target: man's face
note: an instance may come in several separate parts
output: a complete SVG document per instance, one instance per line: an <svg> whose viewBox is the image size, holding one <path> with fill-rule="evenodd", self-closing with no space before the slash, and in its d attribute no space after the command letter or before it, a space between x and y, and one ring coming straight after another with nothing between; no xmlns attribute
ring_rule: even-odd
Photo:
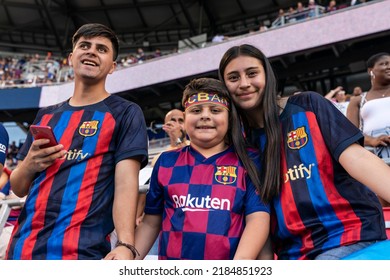
<svg viewBox="0 0 390 280"><path fill-rule="evenodd" d="M166 125L167 124L170 122L175 122L179 124L181 128L182 131L184 131L184 114L182 111L178 110L174 110L170 112L166 115L166 116L164 121Z"/></svg>

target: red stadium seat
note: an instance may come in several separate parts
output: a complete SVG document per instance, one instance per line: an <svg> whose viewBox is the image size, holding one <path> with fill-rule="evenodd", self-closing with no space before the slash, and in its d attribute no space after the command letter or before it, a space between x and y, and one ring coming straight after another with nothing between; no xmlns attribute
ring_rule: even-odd
<svg viewBox="0 0 390 280"><path fill-rule="evenodd" d="M383 210L385 222L387 238L390 239L390 207L383 207Z"/></svg>

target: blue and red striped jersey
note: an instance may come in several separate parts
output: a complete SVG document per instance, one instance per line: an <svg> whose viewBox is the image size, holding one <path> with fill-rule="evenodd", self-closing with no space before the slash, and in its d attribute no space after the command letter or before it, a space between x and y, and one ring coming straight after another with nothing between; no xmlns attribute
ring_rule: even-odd
<svg viewBox="0 0 390 280"><path fill-rule="evenodd" d="M150 189L147 195L145 214L161 214L163 219L159 240L159 259L190 259L194 260L213 259L233 259L244 227L245 216L258 211L265 211L269 213L269 206L262 203L242 164L234 151L232 147L207 159L190 146L181 149L162 153L156 163L153 170L150 183ZM251 154L256 158L256 152Z"/></svg>
<svg viewBox="0 0 390 280"><path fill-rule="evenodd" d="M41 109L33 124L46 125L52 127L57 140L68 151L66 155L44 171L38 174L32 183L26 202L13 233L12 239L8 251L8 259L102 259L110 250L110 244L107 237L113 229L112 209L114 190L114 176L115 166L119 161L130 158L140 159L142 168L147 164L147 140L146 127L143 114L139 106L118 96L112 95L102 101L92 105L80 107L72 107L67 102ZM18 155L18 159L24 159L28 152L33 140L29 133L26 141Z"/></svg>
<svg viewBox="0 0 390 280"><path fill-rule="evenodd" d="M279 259L313 259L319 254L330 249L362 241L368 241L386 239L383 217L380 204L375 194L362 184L351 177L338 162L341 153L349 146L354 143L362 144L363 136L357 128L332 104L317 93L311 92L290 96L283 112L280 117L283 138L281 167L283 174L283 184L280 195L273 202L271 224L271 230L276 251Z"/></svg>

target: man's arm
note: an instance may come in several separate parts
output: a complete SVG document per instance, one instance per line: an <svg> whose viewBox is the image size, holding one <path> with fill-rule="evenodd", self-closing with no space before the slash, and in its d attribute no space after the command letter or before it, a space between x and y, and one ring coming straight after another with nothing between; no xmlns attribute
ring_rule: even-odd
<svg viewBox="0 0 390 280"><path fill-rule="evenodd" d="M126 159L117 163L115 170L115 191L113 209L113 216L114 224L118 239L118 241L134 246L135 240L134 236L138 194L139 190L138 179L139 178L140 162L134 159ZM107 260L111 260L115 259L119 260L132 259L134 258L132 251L125 246L117 246L104 258Z"/></svg>

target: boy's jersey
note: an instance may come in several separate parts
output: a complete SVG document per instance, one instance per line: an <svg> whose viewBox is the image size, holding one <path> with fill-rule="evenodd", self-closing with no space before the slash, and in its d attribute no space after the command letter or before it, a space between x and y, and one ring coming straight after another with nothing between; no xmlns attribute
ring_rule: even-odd
<svg viewBox="0 0 390 280"><path fill-rule="evenodd" d="M145 121L139 106L112 94L104 100L96 104L80 107L72 107L66 102L40 110L33 124L46 125L52 127L57 140L68 152L62 159L58 159L49 168L39 173L32 183L25 205L15 228L8 252L8 259L102 259L110 250L110 244L107 237L113 229L112 211L114 190L114 173L116 164L122 160L130 158L140 158L142 168L147 164L147 141ZM18 155L19 159L24 159L28 152L33 140L29 133L26 142Z"/></svg>
<svg viewBox="0 0 390 280"><path fill-rule="evenodd" d="M336 108L327 100L316 93L302 93L290 97L283 112L280 117L283 138L281 167L283 176L283 184L280 195L273 201L273 211L271 228L275 249L280 259L311 259L329 249L362 241L386 239L383 215L379 202L375 194L362 184L351 177L343 168L338 161L341 153L351 144L362 141L363 137L359 130Z"/></svg>
<svg viewBox="0 0 390 280"><path fill-rule="evenodd" d="M232 147L209 158L205 158L189 145L181 149L162 153L153 169L149 191L147 195L145 214L162 214L163 220L159 243L159 259L233 259L244 227L245 216L258 211L264 211L269 213L269 207L263 204L257 194L255 187L249 179L243 166Z"/></svg>

